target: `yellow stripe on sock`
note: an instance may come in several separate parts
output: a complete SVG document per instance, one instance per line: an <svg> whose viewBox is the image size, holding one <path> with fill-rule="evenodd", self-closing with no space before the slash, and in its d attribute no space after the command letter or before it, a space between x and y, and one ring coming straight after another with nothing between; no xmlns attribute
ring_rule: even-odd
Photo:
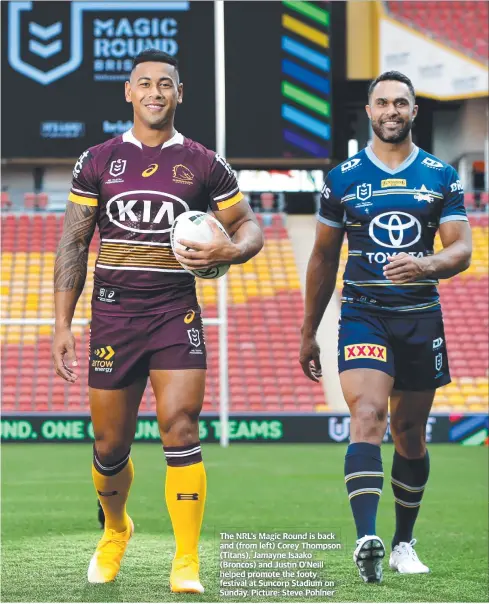
<svg viewBox="0 0 489 604"><path fill-rule="evenodd" d="M350 496L349 497L350 500L357 496L361 495L372 494L376 495L380 497L380 493L379 493L375 491L362 491L361 493L357 493L353 494Z"/></svg>
<svg viewBox="0 0 489 604"><path fill-rule="evenodd" d="M396 498L395 497L395 502L403 507L410 509L414 509L421 506L421 502L413 503L403 502L403 501Z"/></svg>

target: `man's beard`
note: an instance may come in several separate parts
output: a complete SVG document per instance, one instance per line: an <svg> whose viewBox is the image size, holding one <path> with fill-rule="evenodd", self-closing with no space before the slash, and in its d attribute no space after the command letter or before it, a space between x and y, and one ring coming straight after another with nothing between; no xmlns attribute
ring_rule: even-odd
<svg viewBox="0 0 489 604"><path fill-rule="evenodd" d="M384 131L383 126L376 122L372 121L372 129L379 139L386 143L396 144L402 142L406 139L410 132L412 128L413 120L408 120L399 131L389 134L385 134Z"/></svg>

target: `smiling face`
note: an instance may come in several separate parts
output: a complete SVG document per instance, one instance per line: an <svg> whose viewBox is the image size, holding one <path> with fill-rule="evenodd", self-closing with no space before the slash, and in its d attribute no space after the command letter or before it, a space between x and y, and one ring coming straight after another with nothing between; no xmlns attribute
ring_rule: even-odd
<svg viewBox="0 0 489 604"><path fill-rule="evenodd" d="M178 72L173 65L165 63L148 61L137 65L131 74L130 81L125 83L125 93L126 101L132 103L134 111L134 122L138 121L150 129L160 129L173 122L177 105L183 101L183 84L179 82Z"/></svg>
<svg viewBox="0 0 489 604"><path fill-rule="evenodd" d="M405 83L393 80L386 80L378 83L372 92L366 110L376 136L384 142L393 144L400 143L406 139L411 132L413 121L417 114L418 106L414 104L414 99L408 87Z"/></svg>

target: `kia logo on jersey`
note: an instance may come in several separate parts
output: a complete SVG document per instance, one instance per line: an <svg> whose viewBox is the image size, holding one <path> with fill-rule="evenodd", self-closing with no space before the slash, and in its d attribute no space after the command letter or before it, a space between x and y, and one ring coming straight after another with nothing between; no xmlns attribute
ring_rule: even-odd
<svg viewBox="0 0 489 604"><path fill-rule="evenodd" d="M137 233L165 233L169 232L176 216L190 209L188 204L178 197L164 192L149 190L135 190L117 194L108 201L106 207L107 216L112 223L125 230Z"/></svg>
<svg viewBox="0 0 489 604"><path fill-rule="evenodd" d="M380 246L399 249L409 247L418 242L421 237L422 228L418 219L408 213L391 211L380 214L372 219L369 226L369 234L372 240Z"/></svg>

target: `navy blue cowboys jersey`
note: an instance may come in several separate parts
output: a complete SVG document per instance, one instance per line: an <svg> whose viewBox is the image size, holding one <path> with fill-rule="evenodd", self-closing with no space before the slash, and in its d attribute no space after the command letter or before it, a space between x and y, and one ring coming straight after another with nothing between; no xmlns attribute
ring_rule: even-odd
<svg viewBox="0 0 489 604"><path fill-rule="evenodd" d="M369 146L329 173L321 195L320 221L327 225L346 230L348 237L348 258L345 272L342 302L373 309L401 312L439 310L439 298L435 279L426 279L402 285L394 284L383 276L383 266L389 262L388 257L403 252L419 257L433 254L435 235L440 224L449 221L467 221L462 187L456 171L450 166L415 146L408 158L397 169L390 169L377 158Z"/></svg>

